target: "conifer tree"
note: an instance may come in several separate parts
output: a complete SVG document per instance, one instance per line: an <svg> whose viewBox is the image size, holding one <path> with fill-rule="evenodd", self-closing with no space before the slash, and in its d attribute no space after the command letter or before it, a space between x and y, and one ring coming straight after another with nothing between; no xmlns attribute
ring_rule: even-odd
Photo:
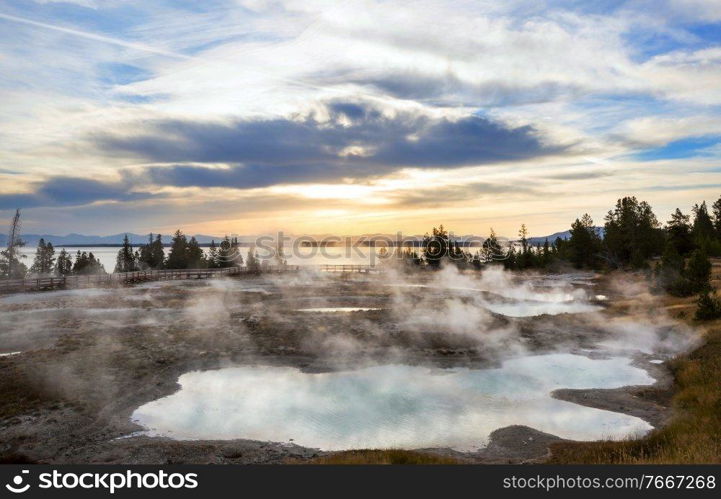
<svg viewBox="0 0 721 499"><path fill-rule="evenodd" d="M260 263L257 254L253 245L252 244L249 248L246 259L246 266L250 272L260 272Z"/></svg>
<svg viewBox="0 0 721 499"><path fill-rule="evenodd" d="M671 294L677 296L688 296L693 294L690 284L685 276L685 263L684 259L677 250L677 246L669 240L660 261L655 268L655 276L657 285Z"/></svg>
<svg viewBox="0 0 721 499"><path fill-rule="evenodd" d="M439 267L443 259L449 257L449 234L442 224L437 228L433 226L432 235L425 234L424 239L424 244L423 253L426 264L432 267Z"/></svg>
<svg viewBox="0 0 721 499"><path fill-rule="evenodd" d="M154 238L152 233L150 233L148 239L148 243L140 246L138 258L136 259L139 267L153 269L159 269L163 268L165 256L162 240L162 236L158 233Z"/></svg>
<svg viewBox="0 0 721 499"><path fill-rule="evenodd" d="M88 256L86 252L82 252L78 249L75 256L75 260L73 266L72 273L75 275L79 275L83 274L88 264Z"/></svg>
<svg viewBox="0 0 721 499"><path fill-rule="evenodd" d="M44 238L40 238L36 251L35 257L33 263L30 268L29 271L34 274L42 274L42 271L44 254L46 250L46 246Z"/></svg>
<svg viewBox="0 0 721 499"><path fill-rule="evenodd" d="M505 257L502 260L504 268L509 270L513 270L517 269L519 264L518 262L519 256L512 243ZM488 252L486 255L486 261L491 262L498 258L496 253L490 254L490 261Z"/></svg>
<svg viewBox="0 0 721 499"><path fill-rule="evenodd" d="M601 241L594 227L592 218L588 214L584 214L580 219L576 219L571 226L570 237L567 243L569 252L569 260L578 268L589 267L593 268L596 264L601 245Z"/></svg>
<svg viewBox="0 0 721 499"><path fill-rule="evenodd" d="M484 258L485 262L491 262L497 260L503 259L502 249L500 244L496 236L495 231L491 227L489 237L485 239L482 245L482 251ZM513 250L512 246L510 250Z"/></svg>
<svg viewBox="0 0 721 499"><path fill-rule="evenodd" d="M276 266L283 267L287 265L287 261L285 258L281 240L277 242L274 258ZM387 249L383 248L386 253L383 253L382 258L385 258L387 255Z"/></svg>
<svg viewBox="0 0 721 499"><path fill-rule="evenodd" d="M123 240L123 244L116 257L116 264L114 272L132 272L139 269L138 268L136 257L127 235L126 233Z"/></svg>
<svg viewBox="0 0 721 499"><path fill-rule="evenodd" d="M449 233L449 240L448 257L450 258L451 262L455 264L459 269L463 269L467 267L469 256L461 247L459 241L451 239Z"/></svg>
<svg viewBox="0 0 721 499"><path fill-rule="evenodd" d="M82 252L78 249L76 256L74 264L73 263L72 273L76 275L106 274L106 272L102 264L97 260L92 252Z"/></svg>
<svg viewBox="0 0 721 499"><path fill-rule="evenodd" d="M166 267L170 269L183 269L188 268L188 254L187 249L188 243L185 235L179 230L177 230L172 240L171 248L166 261Z"/></svg>
<svg viewBox="0 0 721 499"><path fill-rule="evenodd" d="M48 274L52 273L54 267L55 259L55 249L52 243L48 241L46 244L46 247L44 255L43 264L44 273Z"/></svg>
<svg viewBox="0 0 721 499"><path fill-rule="evenodd" d="M528 240L527 235L528 237L528 232L527 228L525 224L522 224L518 234L519 236L519 241L521 244L521 248L524 254L525 253L527 252L529 247Z"/></svg>
<svg viewBox="0 0 721 499"><path fill-rule="evenodd" d="M709 214L704 200L700 205L696 204L693 208L694 218L692 233L693 241L696 247L709 254L716 256L721 254L721 243L719 243L713 221Z"/></svg>
<svg viewBox="0 0 721 499"><path fill-rule="evenodd" d="M38 242L35 258L33 264L30 269L30 272L37 275L48 275L53 272L55 260L54 253L54 248L51 242L46 243L43 237Z"/></svg>
<svg viewBox="0 0 721 499"><path fill-rule="evenodd" d="M218 248L214 240L212 240L208 250L208 254L206 259L208 268L218 268L220 267L219 263Z"/></svg>
<svg viewBox="0 0 721 499"><path fill-rule="evenodd" d="M659 254L663 251L663 233L659 228L658 222L649 204L644 201L639 202L635 197L625 197L618 200L614 209L608 212L606 216L604 230L604 245L606 252L605 257L609 264L615 267L629 265L636 268L643 267L649 257Z"/></svg>
<svg viewBox="0 0 721 499"><path fill-rule="evenodd" d="M705 200L700 204L695 204L692 210L694 214L693 228L692 229L693 236L698 245L700 241L713 237L714 231L714 224L708 212L707 206Z"/></svg>
<svg viewBox="0 0 721 499"><path fill-rule="evenodd" d="M712 207L713 213L713 221L714 227L716 234L716 238L721 241L721 197L716 201L715 201Z"/></svg>
<svg viewBox="0 0 721 499"><path fill-rule="evenodd" d="M138 267L144 270L153 268L152 261L152 253L153 235L151 232L148 237L148 243L140 245L138 249L138 253L137 263Z"/></svg>
<svg viewBox="0 0 721 499"><path fill-rule="evenodd" d="M151 268L156 269L162 269L164 265L165 257L164 247L161 234L157 234L154 240L151 245L150 256L150 260Z"/></svg>
<svg viewBox="0 0 721 499"><path fill-rule="evenodd" d="M562 237L556 237L556 239L554 240L552 248L555 255L558 259L571 261L571 251L569 241L561 238Z"/></svg>
<svg viewBox="0 0 721 499"><path fill-rule="evenodd" d="M204 254L195 237L191 237L191 238L187 245L186 250L186 254L187 268L207 268L207 262Z"/></svg>
<svg viewBox="0 0 721 499"><path fill-rule="evenodd" d="M711 264L707 255L703 249L697 249L692 253L687 265L685 275L689 282L692 292L699 292L710 289L710 285L709 281L711 273Z"/></svg>
<svg viewBox="0 0 721 499"><path fill-rule="evenodd" d="M542 252L542 264L544 267L549 265L550 264L552 259L552 255L550 245L548 239L546 238L543 245Z"/></svg>
<svg viewBox="0 0 721 499"><path fill-rule="evenodd" d="M526 225L522 224L518 232L519 242L521 245L520 253L517 258L516 268L522 269L532 267L534 264L534 255L528 241L528 231Z"/></svg>
<svg viewBox="0 0 721 499"><path fill-rule="evenodd" d="M218 267L225 268L236 266L242 264L242 259L239 252L238 247L237 239L231 239L226 235L220 244L220 248L218 250Z"/></svg>
<svg viewBox="0 0 721 499"><path fill-rule="evenodd" d="M711 292L706 290L701 292L697 301L697 308L694 319L699 320L713 320L721 318L721 302L716 297L715 292Z"/></svg>
<svg viewBox="0 0 721 499"><path fill-rule="evenodd" d="M668 238L668 243L673 245L676 251L680 255L687 255L693 248L693 241L690 220L690 216L684 214L677 208L667 223L666 230Z"/></svg>
<svg viewBox="0 0 721 499"><path fill-rule="evenodd" d="M107 273L102 263L96 258L92 252L89 252L88 257L88 273L95 274L105 274Z"/></svg>
<svg viewBox="0 0 721 499"><path fill-rule="evenodd" d="M73 264L71 255L63 248L62 248L59 254L55 263L54 269L54 273L59 276L66 276L72 274Z"/></svg>
<svg viewBox="0 0 721 499"><path fill-rule="evenodd" d="M473 255L470 262L472 266L475 270L479 270L483 267L483 263L481 253L480 251L476 251Z"/></svg>

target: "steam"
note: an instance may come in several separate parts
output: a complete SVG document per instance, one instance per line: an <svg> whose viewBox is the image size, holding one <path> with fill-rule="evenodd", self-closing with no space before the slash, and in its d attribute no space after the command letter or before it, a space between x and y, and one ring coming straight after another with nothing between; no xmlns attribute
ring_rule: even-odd
<svg viewBox="0 0 721 499"><path fill-rule="evenodd" d="M592 288L587 285L588 275L515 275L495 266L480 273L463 273L450 266L436 272L405 274L392 270L381 276L353 276L348 280L308 270L295 274L270 275L247 279L218 279L194 282L151 282L130 288L73 290L11 295L0 298L0 337L5 349L29 349L49 346L49 340L63 335L73 328L115 330L128 326L159 327L166 331L182 328L187 333L208 340L217 335L249 336L247 325L262 321L270 330L275 323L281 331L294 321L304 321L310 325L292 348L308 348L310 353L330 359L345 357L380 346L410 351L427 349L430 343L446 343L448 347L476 347L492 358L523 355L528 349L528 339L522 337L537 318L549 321L549 316L560 315L555 323L559 329L567 329L570 315L584 317L582 322L596 332L595 348L615 351L671 354L691 347L695 339L688 329L652 309L651 302L655 299L641 283L614 281L607 293L632 297L636 306L625 317L608 317ZM400 343L394 340L399 334L404 339ZM303 318L294 318L294 313L302 313ZM560 351L569 345L558 345Z"/></svg>
<svg viewBox="0 0 721 499"><path fill-rule="evenodd" d="M691 348L698 339L693 331L658 310L657 299L642 282L622 275L613 277L604 289L595 289L592 274L518 275L493 266L481 272L461 272L451 266L435 272L403 273L393 269L381 275L338 276L305 270L295 273L194 281L151 282L127 288L67 290L0 297L0 351L4 362L19 362L9 354L45 351L47 363L38 363L36 376L56 391L81 400L94 392L99 405L117 409L127 398L127 380L136 375L139 381L129 389L150 394L161 366L189 370L227 367L255 369L272 364L283 371L266 371L282 377L298 375L298 366L308 371L381 369L363 385L375 396L387 389L398 393L404 385L402 377L419 375L408 366L469 368L442 389L467 390L466 374L479 383L502 382L508 368L526 365L545 370L538 357L575 354L564 369L552 371L552 381L524 370L529 379L536 377L542 399L528 404L534 410L512 421L509 416L483 422L478 414L471 414L466 423L492 429L516 422L536 427L539 420L548 415L546 430L559 434L558 427L576 421L600 421L594 410L556 401L546 397L552 387L574 387L578 380L569 373L572 366L605 366L623 371L632 358L668 357ZM271 406L281 394L308 408L321 403L308 386L289 384L274 394L259 386ZM366 438L370 444L393 433L418 440L408 428L385 427L385 431ZM180 377L185 391L201 400L207 395L193 377ZM610 427L641 430L647 427L617 415L619 419L607 420ZM344 400L353 407L363 399L351 389ZM221 405L220 411L251 410L246 406ZM414 420L419 432L431 435L434 430ZM618 382L638 382L637 371ZM620 365L590 363L617 358ZM523 384L507 385L508 397ZM457 436L444 436L438 440L454 443ZM350 377L333 383L347 388ZM594 380L588 387L615 383ZM440 415L451 427L454 423L448 415ZM308 442L319 441L316 433Z"/></svg>
<svg viewBox="0 0 721 499"><path fill-rule="evenodd" d="M540 317L547 323L551 316L559 316L553 325L563 331L580 321L593 331L593 348L610 351L670 354L690 348L696 339L689 330L661 313L652 312L654 298L643 284L615 279L606 293L631 297L640 304L622 316L609 317L588 281L593 276L570 274L553 276L512 274L497 266L478 272L461 273L452 265L439 271L405 274L391 270L381 276L352 276L345 281L337 276L305 270L298 273L241 279L220 279L192 282L149 282L130 288L68 290L0 297L0 338L3 350L24 350L50 347L56 339L76 329L115 330L128 326L160 328L167 333L182 328L185 333L212 342L214 336L245 337L247 346L259 341L246 326L260 323L272 331L275 323L282 334L292 322L308 325L302 335L296 334L290 348L330 359L385 349L397 359L398 352L416 352L440 345L449 348L481 348L486 357L501 359L528 353L528 318ZM543 346L544 351L566 351L575 345L563 344ZM580 331L577 347L589 344Z"/></svg>

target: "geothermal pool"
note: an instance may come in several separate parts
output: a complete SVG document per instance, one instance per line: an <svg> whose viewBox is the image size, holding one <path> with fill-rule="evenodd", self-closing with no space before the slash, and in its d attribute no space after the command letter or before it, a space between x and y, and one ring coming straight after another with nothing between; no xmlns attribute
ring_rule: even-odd
<svg viewBox="0 0 721 499"><path fill-rule="evenodd" d="M317 308L308 308L298 309L296 310L302 312L315 313L346 313L355 312L372 311L381 310L381 308L375 307L321 307Z"/></svg>
<svg viewBox="0 0 721 499"><path fill-rule="evenodd" d="M497 369L444 369L402 365L383 365L348 371L307 373L291 367L247 366L183 374L179 379L180 390L174 394L143 405L133 413L133 420L146 428L148 435L169 437L182 440L203 439L248 439L268 441L292 441L299 445L327 450L358 448L406 448L447 447L467 451L485 446L492 430L515 424L525 425L566 438L579 440L616 439L646 433L652 426L638 418L553 399L549 394L557 388L611 388L629 385L653 384L654 380L644 370L631 366L628 358L591 359L584 356L558 353L523 357L506 361Z"/></svg>
<svg viewBox="0 0 721 499"><path fill-rule="evenodd" d="M574 313L587 313L601 310L601 307L586 303L570 301L566 302L520 301L513 303L486 303L484 307L492 312L510 317L530 317L544 315L554 315Z"/></svg>

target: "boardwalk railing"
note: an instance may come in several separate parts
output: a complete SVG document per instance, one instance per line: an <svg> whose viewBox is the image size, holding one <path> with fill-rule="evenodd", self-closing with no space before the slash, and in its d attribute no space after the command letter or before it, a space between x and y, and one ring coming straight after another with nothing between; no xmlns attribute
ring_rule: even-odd
<svg viewBox="0 0 721 499"><path fill-rule="evenodd" d="M261 265L259 269L250 269L246 267L232 267L217 269L178 269L138 271L122 273L82 275L55 277L43 277L13 280L0 280L0 294L17 292L98 287L129 284L149 281L207 279L222 276L231 276L296 272L302 268L297 265ZM366 273L382 271L373 265L324 265L306 268L323 272L338 273Z"/></svg>
<svg viewBox="0 0 721 499"><path fill-rule="evenodd" d="M372 265L358 265L342 264L336 265L324 264L320 266L320 271L325 272L355 273L361 273L380 272L380 269Z"/></svg>
<svg viewBox="0 0 721 499"><path fill-rule="evenodd" d="M274 273L297 272L300 266L295 265L263 265L258 269L250 269L246 267L232 267L217 269L178 269L138 271L122 273L82 275L55 277L43 277L14 280L0 280L0 294L18 292L48 290L66 288L80 288L97 287L129 284L148 281L173 280L206 279L222 276L245 275L251 275L259 273Z"/></svg>

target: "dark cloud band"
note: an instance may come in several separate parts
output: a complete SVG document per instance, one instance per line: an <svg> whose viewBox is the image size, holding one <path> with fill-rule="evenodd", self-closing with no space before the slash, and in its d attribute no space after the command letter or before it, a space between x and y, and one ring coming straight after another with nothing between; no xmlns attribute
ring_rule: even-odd
<svg viewBox="0 0 721 499"><path fill-rule="evenodd" d="M133 192L129 184L125 182L117 183L105 183L101 181L74 177L59 176L51 178L35 185L35 190L29 193L11 194L0 194L0 209L28 208L43 206L74 206L88 204L99 201L136 201L151 198L153 194L145 192Z"/></svg>
<svg viewBox="0 0 721 499"><path fill-rule="evenodd" d="M171 163L171 166L150 166L131 174L127 172L121 182L109 183L82 178L54 177L36 185L32 193L0 195L0 208L81 205L101 201L134 201L154 197L145 185L184 187L220 187L245 189L292 183L331 182L347 179L365 179L390 173L402 168L453 168L528 159L564 151L564 146L546 146L531 126L511 127L474 114L459 119L435 118L424 114L409 112L384 113L378 107L361 102L331 102L326 104L324 112L294 119L246 120L225 124L173 120L155 121L147 132L130 136L106 135L93 137L94 146L111 155L129 155L153 162ZM224 168L210 167L211 162L229 165Z"/></svg>
<svg viewBox="0 0 721 499"><path fill-rule="evenodd" d="M107 136L96 138L96 146L110 154L132 155L148 161L168 163L195 163L191 166L149 167L146 172L153 183L178 186L223 186L241 188L259 187L283 183L330 181L346 178L364 178L386 174L405 167L432 168L451 168L521 160L561 152L565 147L545 145L531 126L510 127L483 117L472 115L459 119L435 118L416 113L404 112L390 116L365 103L334 102L326 105L327 120L314 115L293 119L239 121L229 124L201 123L186 121L160 121L153 124L149 132L132 136ZM226 169L207 168L196 163L224 163L234 165Z"/></svg>

